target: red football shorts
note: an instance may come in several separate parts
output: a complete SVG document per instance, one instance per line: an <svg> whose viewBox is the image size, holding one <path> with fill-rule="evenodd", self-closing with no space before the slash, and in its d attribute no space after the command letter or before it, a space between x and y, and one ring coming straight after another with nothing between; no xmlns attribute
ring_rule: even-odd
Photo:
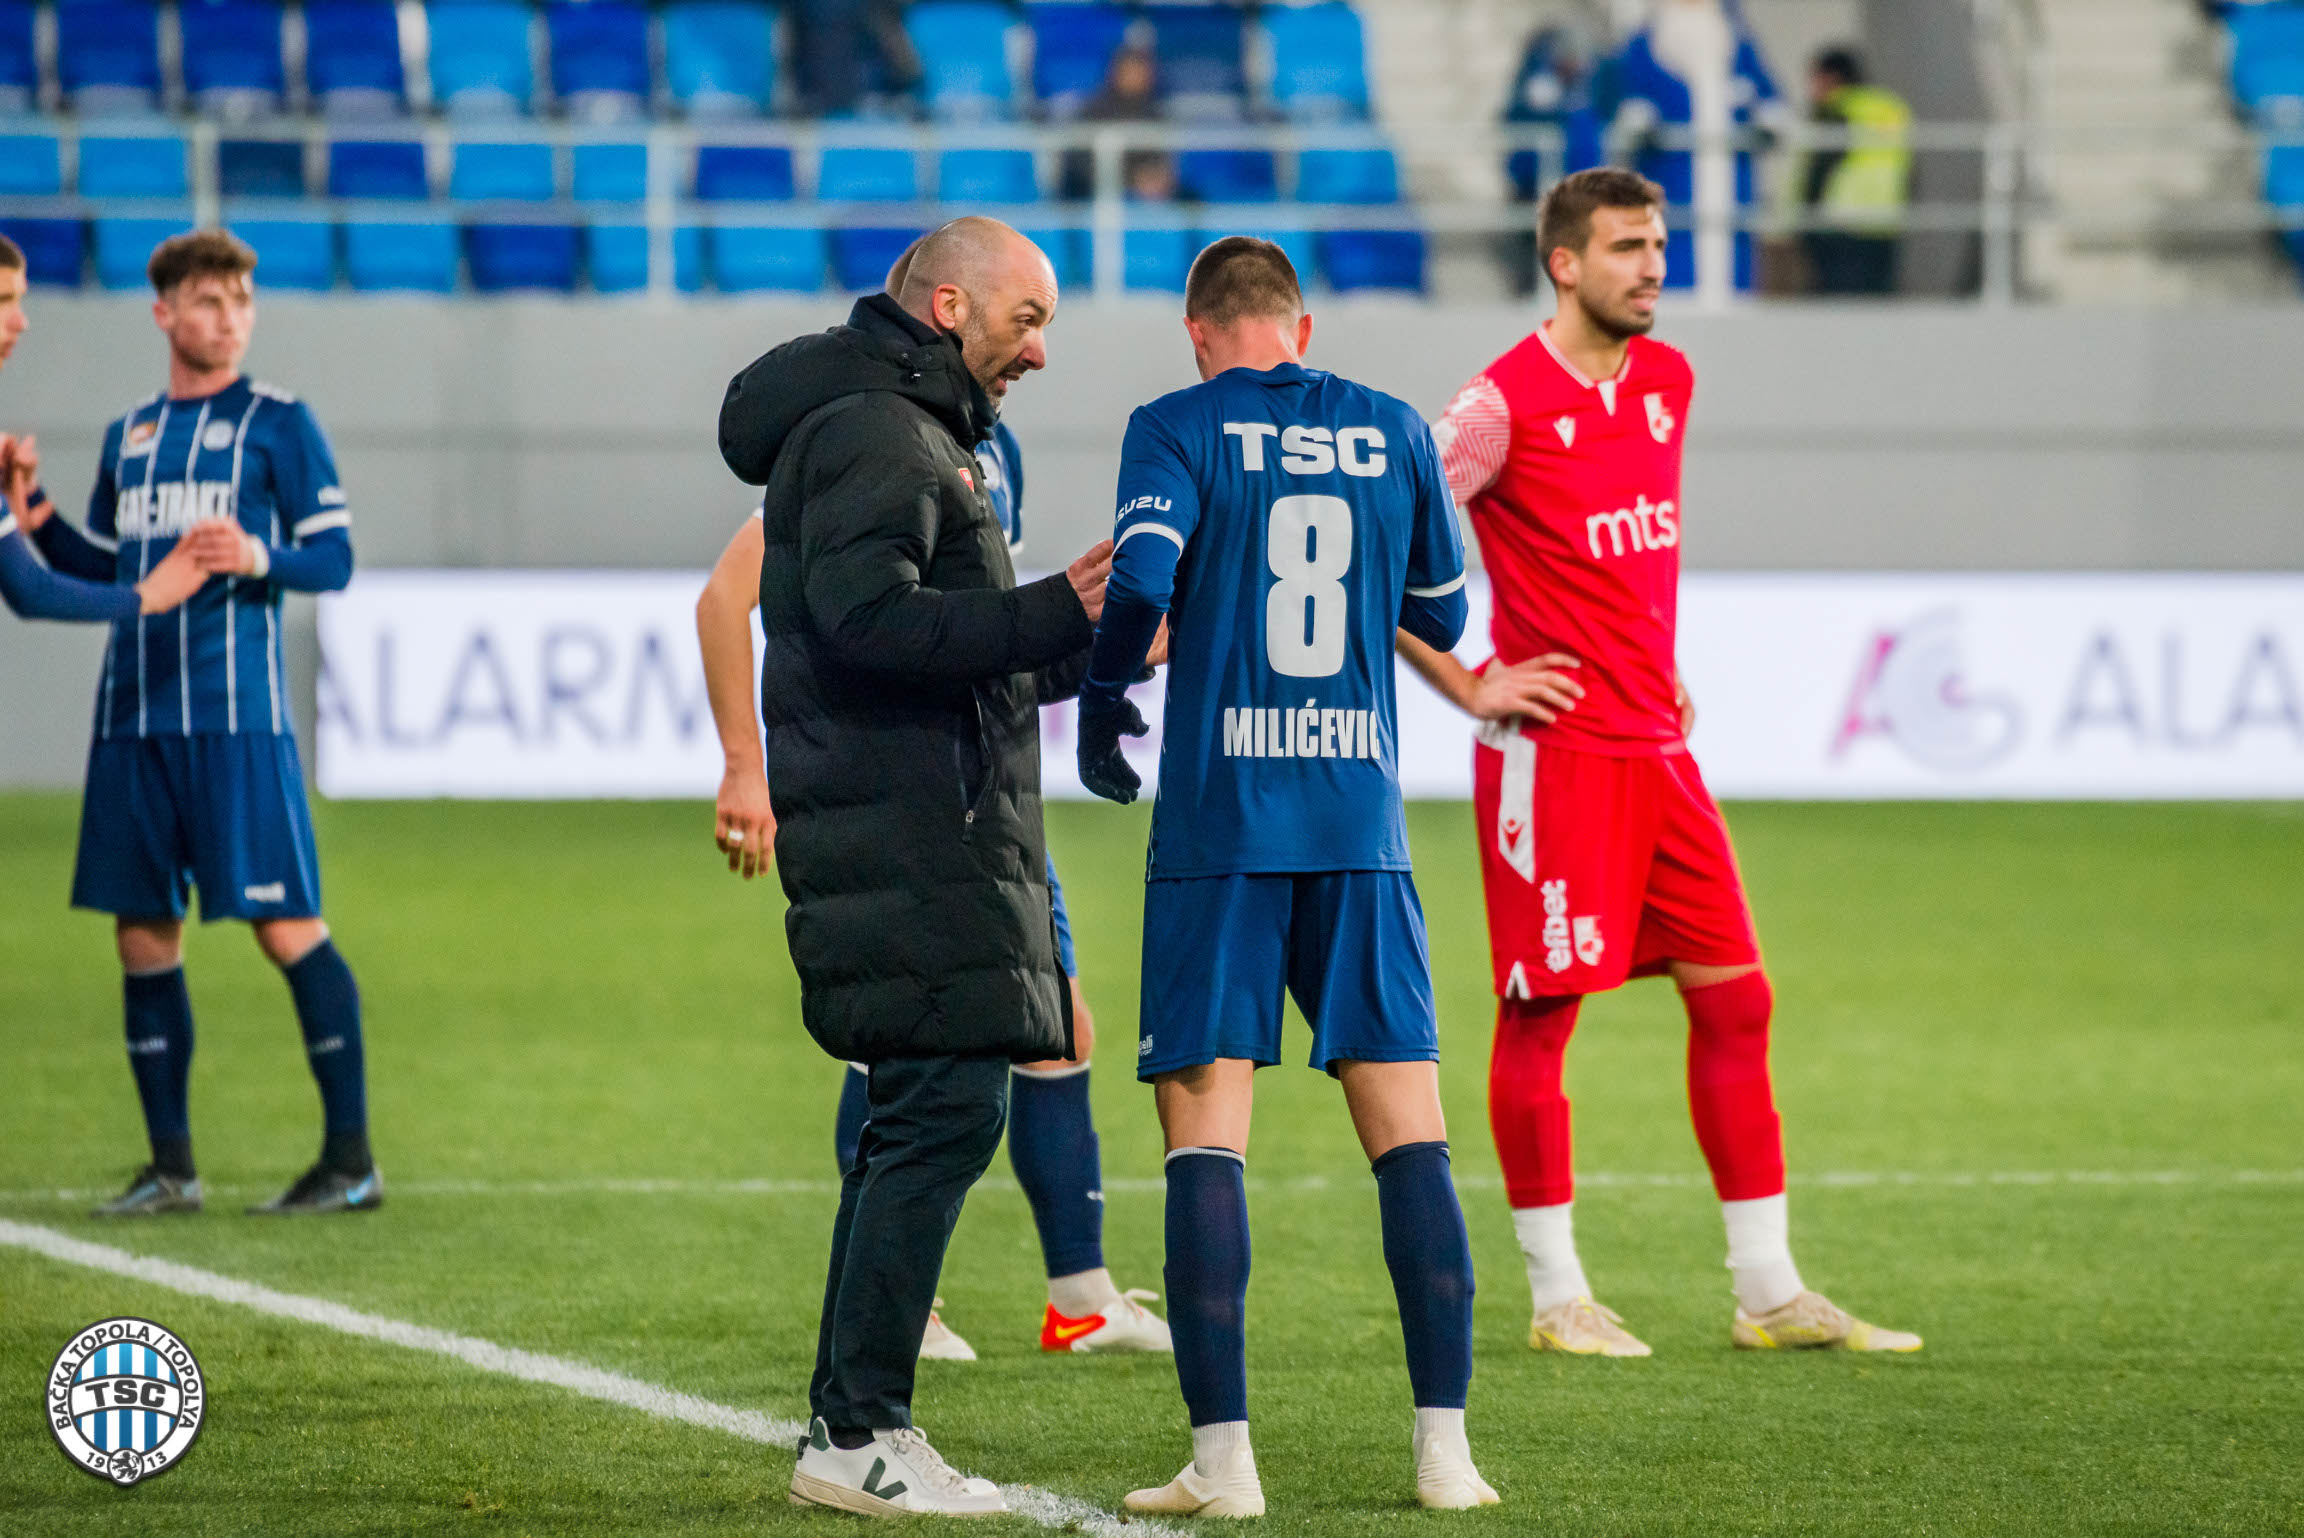
<svg viewBox="0 0 2304 1538"><path fill-rule="evenodd" d="M1613 989L1631 977L1659 974L1670 961L1733 967L1759 961L1758 942L1725 823L1689 753L1618 758L1543 744L1523 733L1490 728L1475 748L1474 803L1497 994L1508 997L1578 995Z"/></svg>

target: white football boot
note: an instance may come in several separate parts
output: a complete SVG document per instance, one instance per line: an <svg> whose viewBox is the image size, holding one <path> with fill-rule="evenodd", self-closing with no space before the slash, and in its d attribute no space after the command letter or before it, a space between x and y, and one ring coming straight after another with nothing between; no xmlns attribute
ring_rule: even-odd
<svg viewBox="0 0 2304 1538"><path fill-rule="evenodd" d="M939 1310L944 1300L939 1297L935 1299L927 1321L919 1353L920 1359L970 1362L977 1360L977 1355L970 1344L950 1328L941 1318Z"/></svg>
<svg viewBox="0 0 2304 1538"><path fill-rule="evenodd" d="M1428 1431L1420 1424L1413 1439L1419 1505L1429 1509L1455 1510L1500 1503L1500 1495L1485 1482L1474 1465L1460 1421L1448 1429Z"/></svg>
<svg viewBox="0 0 2304 1538"><path fill-rule="evenodd" d="M1212 1474L1203 1476L1196 1461L1189 1463L1167 1486L1130 1492L1123 1501L1124 1509L1130 1513L1233 1518L1259 1517L1265 1514L1265 1502L1251 1447L1242 1439Z"/></svg>
<svg viewBox="0 0 2304 1538"><path fill-rule="evenodd" d="M1141 1305L1158 1299L1158 1294L1144 1289L1129 1289L1101 1310L1077 1319L1063 1314L1050 1303L1045 1309L1040 1341L1043 1352L1099 1353L1118 1352L1170 1353L1174 1349L1168 1324Z"/></svg>
<svg viewBox="0 0 2304 1538"><path fill-rule="evenodd" d="M802 1446L789 1491L792 1504L821 1506L867 1516L890 1518L918 1514L981 1516L1006 1514L1010 1510L996 1485L985 1479L965 1477L951 1468L916 1428L874 1431L871 1442L850 1451L833 1445L823 1419L812 1420L809 1437Z"/></svg>

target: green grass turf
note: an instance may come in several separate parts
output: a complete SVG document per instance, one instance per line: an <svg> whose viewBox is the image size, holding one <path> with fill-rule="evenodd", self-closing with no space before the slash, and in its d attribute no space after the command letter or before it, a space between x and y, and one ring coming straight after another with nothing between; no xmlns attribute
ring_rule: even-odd
<svg viewBox="0 0 2304 1538"><path fill-rule="evenodd" d="M1794 1169L1795 1244L1808 1279L1871 1317L1928 1334L1917 1359L1746 1356L1729 1351L1721 1236L1684 1115L1678 1009L1663 984L1642 984L1589 1005L1570 1064L1584 1170L1634 1179L1588 1184L1578 1210L1594 1280L1659 1354L1649 1362L1568 1362L1525 1351L1526 1298L1483 1119L1486 959L1468 816L1460 806L1411 810L1440 989L1447 1097L1480 1277L1474 1446L1505 1507L1429 1517L1410 1506L1406 1387L1369 1181L1332 1086L1295 1066L1259 1076L1250 1391L1275 1531L1348 1535L1445 1526L1547 1534L2304 1532L2304 1147L2295 960L2304 954L2304 810L2253 806L1745 806L1731 810L1778 988L1777 1077ZM698 805L321 805L330 919L365 991L376 1143L395 1194L376 1217L270 1225L235 1215L309 1160L318 1119L284 988L236 925L195 931L188 948L200 1040L193 1108L212 1208L202 1218L106 1228L54 1191L113 1185L141 1153L105 921L63 909L76 807L65 797L0 797L0 1214L399 1318L580 1358L727 1403L794 1416L802 1403L832 1199L826 1192L471 1194L449 1183L641 1178L826 1180L837 1074L800 1032L773 882L741 886L718 868ZM0 1248L0 1532L33 1534L736 1533L848 1529L784 1503L788 1457L722 1436ZM1003 1178L971 1198L941 1286L981 1363L925 1367L918 1416L957 1464L1111 1505L1185 1456L1181 1409L1168 1362L1045 1358L1035 1350L1039 1260L1023 1198ZM1121 1284L1159 1286L1158 1138L1147 1093L1129 1079L1143 817L1100 807L1058 807L1051 826L1105 1043L1095 1089L1108 1177L1108 1253ZM72 1471L46 1442L36 1384L74 1327L119 1312L156 1316L191 1340L212 1380L211 1426L178 1470L126 1493ZM1990 1180L2071 1172L2182 1174L2181 1183ZM1870 1172L1919 1179L1842 1185L1814 1178Z"/></svg>

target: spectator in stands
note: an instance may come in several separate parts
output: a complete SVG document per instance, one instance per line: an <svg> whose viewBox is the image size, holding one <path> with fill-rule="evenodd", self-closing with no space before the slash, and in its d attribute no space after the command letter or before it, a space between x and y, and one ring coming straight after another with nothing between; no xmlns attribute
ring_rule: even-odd
<svg viewBox="0 0 2304 1538"><path fill-rule="evenodd" d="M1156 56L1148 46L1130 42L1114 52L1102 89L1081 109L1077 120L1082 123L1154 122L1161 119ZM1143 202L1173 201L1178 188L1173 157L1165 148L1135 148L1124 152L1121 169L1123 191L1128 200ZM1060 168L1061 197L1082 202L1095 196L1094 153L1084 148L1066 151Z"/></svg>
<svg viewBox="0 0 2304 1538"><path fill-rule="evenodd" d="M801 89L812 111L823 116L853 116L866 93L869 60L878 62L884 89L898 94L916 91L924 75L903 23L904 0L800 0L793 15L798 27L795 52Z"/></svg>
<svg viewBox="0 0 2304 1538"><path fill-rule="evenodd" d="M1564 176L1601 164L1605 160L1598 75L1586 40L1570 27L1549 24L1533 32L1526 46L1502 120L1509 126L1549 127L1561 137L1559 150L1514 147L1505 165L1514 204L1535 204L1545 187ZM1507 257L1517 294L1532 294L1539 279L1532 228L1509 236Z"/></svg>
<svg viewBox="0 0 2304 1538"><path fill-rule="evenodd" d="M1861 59L1851 48L1833 47L1818 53L1810 68L1812 120L1829 131L1835 140L1811 150L1803 170L1802 199L1816 222L1802 237L1810 262L1813 292L1830 295L1889 294L1896 290L1903 219L1909 198L1911 166L1909 106L1895 93L1867 82Z"/></svg>
<svg viewBox="0 0 2304 1538"><path fill-rule="evenodd" d="M1737 11L1717 0L1653 0L1646 24L1630 37L1610 68L1617 100L1611 125L1612 142L1636 145L1635 169L1664 188L1670 209L1681 215L1695 204L1706 159L1696 149L1728 142L1736 147L1726 159L1724 199L1738 209L1750 208L1757 192L1753 150L1767 146L1782 115L1781 99L1756 42ZM1667 285L1685 288L1695 281L1695 242L1689 228L1673 228L1667 247ZM1754 274L1754 247L1748 232L1737 231L1733 245L1734 287L1748 290Z"/></svg>

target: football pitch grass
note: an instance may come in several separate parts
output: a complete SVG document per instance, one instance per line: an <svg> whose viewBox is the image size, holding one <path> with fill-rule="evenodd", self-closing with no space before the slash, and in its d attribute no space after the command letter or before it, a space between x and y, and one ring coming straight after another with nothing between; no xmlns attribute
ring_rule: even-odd
<svg viewBox="0 0 2304 1538"><path fill-rule="evenodd" d="M1410 811L1439 984L1446 1100L1479 1280L1472 1444L1504 1506L1456 1515L1414 1509L1406 1379L1369 1178L1332 1085L1295 1064L1261 1075L1251 1174L1250 1403L1274 1531L1342 1535L1445 1528L1539 1534L2304 1532L2304 1022L2304 808L2254 806L1732 806L1779 1001L1774 1059L1793 1172L1793 1240L1807 1280L1870 1319L1926 1334L1917 1358L1736 1354L1717 1214L1687 1125L1679 1009L1654 981L1589 1003L1569 1063L1582 1169L1579 1229L1596 1288L1657 1351L1650 1361L1561 1360L1526 1350L1527 1298L1483 1113L1490 998L1468 811L1442 804ZM84 1215L142 1156L106 922L63 909L77 807L70 797L0 797L0 1218L375 1315L589 1364L743 1411L801 1415L833 1199L829 1125L840 1071L801 1032L774 881L741 885L719 866L702 805L320 805L329 918L365 995L374 1128L390 1202L373 1217L271 1222L238 1215L309 1162L319 1117L284 986L237 925L191 932L187 955L200 1035L192 1101L207 1213L108 1226ZM10 1534L839 1533L855 1520L787 1505L790 1451L0 1244L0 1529ZM1189 1451L1169 1360L1044 1357L1035 1347L1041 1276L1028 1212L1002 1158L966 1207L940 1289L980 1362L923 1365L917 1417L956 1466L1114 1510L1128 1488L1167 1480ZM1101 1037L1094 1089L1107 1172L1107 1254L1121 1286L1161 1286L1160 1148L1148 1092L1131 1080L1143 813L1065 805L1050 820ZM76 1327L119 1313L155 1318L187 1339L210 1379L210 1425L179 1468L126 1492L74 1472L48 1443L39 1384ZM970 1531L1046 1532L1018 1517Z"/></svg>

